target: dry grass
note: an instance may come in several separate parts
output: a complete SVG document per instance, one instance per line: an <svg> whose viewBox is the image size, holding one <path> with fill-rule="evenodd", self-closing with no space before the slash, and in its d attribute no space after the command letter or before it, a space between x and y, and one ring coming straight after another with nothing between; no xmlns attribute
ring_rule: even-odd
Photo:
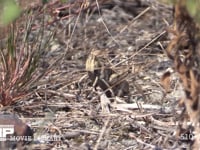
<svg viewBox="0 0 200 150"><path fill-rule="evenodd" d="M171 93L167 95L160 82L161 75L171 66L172 62L168 60L164 51L169 41L167 36L166 29L172 22L172 7L155 1L149 1L143 0L139 1L105 1L93 1L88 5L84 7L78 3L74 6L67 3L62 4L58 3L51 3L51 10L57 10L56 13L65 12L63 18L56 19L55 15L46 10L45 23L45 34L56 30L56 34L41 56L39 69L44 69L48 66L52 69L38 81L30 96L22 99L11 106L5 107L0 111L13 111L21 116L35 131L35 136L48 135L53 135L55 134L63 138L61 140L48 142L40 140L30 145L35 150L38 146L41 149L55 149L58 147L65 149L122 149L126 150L133 149L177 149L190 146L182 141L180 137L176 138L175 134L178 119L183 109L177 106L178 100L182 96L180 83L176 75L172 76L172 86ZM115 96L110 102L99 87L95 92L85 69L85 62L92 49L97 49L103 51L109 51L109 55L106 56L107 65L113 69L117 73L126 70L130 70L129 74L125 78L129 84L129 95L121 98ZM35 25L39 28L40 18L34 20ZM30 32L34 35L38 33ZM65 9L61 9L63 5ZM81 8L76 12L77 8Z"/></svg>

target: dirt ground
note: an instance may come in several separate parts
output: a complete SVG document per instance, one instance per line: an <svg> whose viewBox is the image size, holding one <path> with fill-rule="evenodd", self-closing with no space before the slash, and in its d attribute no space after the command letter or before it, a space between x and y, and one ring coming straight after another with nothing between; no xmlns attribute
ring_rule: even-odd
<svg viewBox="0 0 200 150"><path fill-rule="evenodd" d="M49 49L45 51L40 67L44 69L46 66L50 66L54 60L60 59L59 63L55 65L50 73L42 78L37 88L33 90L33 94L9 108L20 116L20 118L28 123L34 131L34 137L56 135L61 138L54 141L47 141L39 139L29 145L29 148L36 149L43 149L98 150L145 150L154 149L154 150L187 148L189 145L178 137L175 136L177 125L182 108L178 107L178 101L183 95L182 89L176 74L173 74L171 92L166 94L160 82L161 77L166 71L171 69L172 63L165 54L165 49L169 41L169 37L166 31L172 23L172 6L160 2L155 0L110 0L106 2L97 4L94 0L95 7L82 11L74 16L67 19L57 21L47 27L47 31L57 31L50 44ZM85 62L92 49L109 52L107 59L111 68L116 72L128 72L128 74L124 79L128 81L130 94L123 97L115 97L110 100L105 96L100 88L94 89L91 81L85 68Z"/></svg>

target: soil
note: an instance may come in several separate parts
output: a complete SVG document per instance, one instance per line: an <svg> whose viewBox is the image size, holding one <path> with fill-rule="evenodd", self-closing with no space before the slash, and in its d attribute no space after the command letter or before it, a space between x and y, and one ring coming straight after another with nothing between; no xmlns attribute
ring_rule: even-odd
<svg viewBox="0 0 200 150"><path fill-rule="evenodd" d="M162 75L167 71L172 69L172 62L166 57L165 50L170 38L166 31L172 23L173 19L173 9L171 5L154 0L137 0L133 1L129 0L111 0L107 1L99 1L99 9L96 1L91 1L95 6L85 9L66 19L60 18L55 22L47 26L47 34L52 31L56 32L49 46L45 51L40 66L42 70L52 65L51 71L40 80L30 96L18 102L8 109L13 111L19 115L21 119L31 126L34 131L34 137L49 136L56 135L60 138L50 141L48 140L38 139L27 147L34 149L58 149L81 150L122 150L177 149L186 148L190 145L176 136L177 126L182 109L178 105L178 101L183 95L182 88L176 75L172 74L171 89L171 93L166 93L160 82ZM124 79L129 83L129 95L122 97L113 97L111 101L98 86L95 90L85 68L86 60L90 53L93 49L109 53L106 58L109 63L108 65L117 73L128 72L128 75ZM54 64L55 59L59 61Z"/></svg>

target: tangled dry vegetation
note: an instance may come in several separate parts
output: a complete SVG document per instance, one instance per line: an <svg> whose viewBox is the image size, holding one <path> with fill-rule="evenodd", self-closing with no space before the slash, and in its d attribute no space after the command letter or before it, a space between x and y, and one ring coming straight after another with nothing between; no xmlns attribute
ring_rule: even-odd
<svg viewBox="0 0 200 150"><path fill-rule="evenodd" d="M188 117L182 117L185 119L189 117L189 121L191 122L194 129L190 129L190 130L184 133L185 135L190 134L195 134L195 139L192 145L192 149L196 150L200 149L199 122L199 110L200 112L199 105L199 87L200 83L199 78L199 57L200 59L199 52L199 26L191 16L188 12L186 6L185 1L178 1L175 6L174 21L173 29L170 31L174 35L167 48L168 57L172 59L174 63L174 67L178 74L182 82L184 89L186 95L182 103L185 105L185 110ZM184 124L183 122L180 124ZM184 126L186 125L181 125Z"/></svg>
<svg viewBox="0 0 200 150"><path fill-rule="evenodd" d="M29 149L68 149L72 150L81 149L88 150L92 149L96 150L105 149L109 150L118 149L130 150L135 149L174 149L189 148L193 137L189 134L182 134L182 137L176 133L179 124L181 113L184 108L178 105L179 100L184 96L183 88L176 73L172 74L174 58L174 53L166 50L169 43L173 45L170 41L167 31L173 21L172 6L155 0L128 0L124 1L120 0L75 1L71 1L64 3L54 0L43 6L40 4L31 6L32 12L32 24L24 47L20 47L23 37L27 33L20 29L20 35L16 45L22 49L26 46L31 49L27 57L23 55L26 59L19 61L19 65L24 66L31 63L30 59L31 54L39 53L40 59L37 59L36 68L30 78L35 80L18 82L15 75L10 82L16 85L14 89L4 83L4 87L0 87L2 93L3 89L8 88L7 93L10 96L8 102L2 103L3 98L7 99L1 95L1 104L5 106L1 108L1 112L11 112L19 115L21 119L31 126L34 131L34 136L47 135L58 135L62 137L59 141L47 141L37 140L28 145ZM19 71L18 78L21 81L28 75L23 76L18 67ZM171 56L172 60L168 59L166 52ZM18 98L14 100L9 100L16 96ZM19 27L23 21L17 23ZM24 89L17 89L22 86ZM20 91L23 94L19 96Z"/></svg>

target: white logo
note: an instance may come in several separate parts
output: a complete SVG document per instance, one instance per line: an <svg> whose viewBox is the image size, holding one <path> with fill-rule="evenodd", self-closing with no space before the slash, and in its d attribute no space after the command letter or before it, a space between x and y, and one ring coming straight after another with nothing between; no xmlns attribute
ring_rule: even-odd
<svg viewBox="0 0 200 150"><path fill-rule="evenodd" d="M14 125L0 125L0 141L6 141L7 134L8 135L14 134Z"/></svg>

